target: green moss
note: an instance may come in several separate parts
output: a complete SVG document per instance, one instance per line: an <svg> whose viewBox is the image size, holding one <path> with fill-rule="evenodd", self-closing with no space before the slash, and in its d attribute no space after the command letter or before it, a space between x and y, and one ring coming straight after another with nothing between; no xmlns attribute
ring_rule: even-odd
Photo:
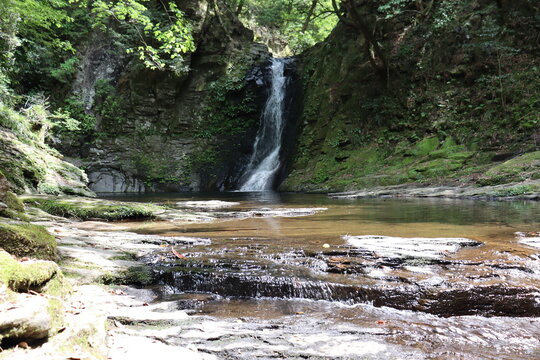
<svg viewBox="0 0 540 360"><path fill-rule="evenodd" d="M416 143L410 151L409 154L415 156L424 156L429 154L437 149L439 145L439 139L436 137L428 137Z"/></svg>
<svg viewBox="0 0 540 360"><path fill-rule="evenodd" d="M413 168L412 171L420 172L425 174L425 176L430 177L441 176L446 174L451 171L457 170L463 165L462 162L455 160L439 159L421 163Z"/></svg>
<svg viewBox="0 0 540 360"><path fill-rule="evenodd" d="M154 212L161 209L159 206L146 204L114 202L109 202L83 198L26 198L25 202L41 209L52 215L70 218L75 218L83 220L94 219L101 219L109 221L132 219L154 219Z"/></svg>
<svg viewBox="0 0 540 360"><path fill-rule="evenodd" d="M20 257L27 256L36 258L53 260L58 258L55 238L42 226L30 224L0 224L0 247L12 254Z"/></svg>
<svg viewBox="0 0 540 360"><path fill-rule="evenodd" d="M109 285L113 284L116 285L128 285L147 286L155 283L155 277L150 267L146 266L135 266L127 269L127 270L117 273L109 273L102 276L100 278L98 281L104 284Z"/></svg>
<svg viewBox="0 0 540 360"><path fill-rule="evenodd" d="M520 185L516 186L501 190L493 192L491 196L500 197L511 197L529 194L538 193L540 190L539 186L529 185Z"/></svg>
<svg viewBox="0 0 540 360"><path fill-rule="evenodd" d="M3 201L8 207L0 211L0 217L5 217L18 220L24 221L28 221L28 218L24 212L25 210L23 202L11 191L7 191L1 198L0 196L0 201Z"/></svg>
<svg viewBox="0 0 540 360"><path fill-rule="evenodd" d="M56 184L44 183L40 183L38 187L38 191L41 193L51 195L59 195L62 193L58 185Z"/></svg>
<svg viewBox="0 0 540 360"><path fill-rule="evenodd" d="M29 290L41 291L46 289L48 282L61 272L60 271L57 264L50 261L24 262L20 263L15 260L11 255L4 251L0 251L0 281L8 286L12 291L21 292L25 292Z"/></svg>
<svg viewBox="0 0 540 360"><path fill-rule="evenodd" d="M540 151L536 151L519 156L492 167L477 181L481 185L495 185L526 180L529 178L534 179L535 175L540 169Z"/></svg>
<svg viewBox="0 0 540 360"><path fill-rule="evenodd" d="M4 201L9 208L15 211L20 212L24 212L25 208L23 203L13 192L9 191L4 195Z"/></svg>
<svg viewBox="0 0 540 360"><path fill-rule="evenodd" d="M125 252L120 255L114 256L111 257L110 260L118 260L133 261L138 259L137 255L132 253L126 252Z"/></svg>

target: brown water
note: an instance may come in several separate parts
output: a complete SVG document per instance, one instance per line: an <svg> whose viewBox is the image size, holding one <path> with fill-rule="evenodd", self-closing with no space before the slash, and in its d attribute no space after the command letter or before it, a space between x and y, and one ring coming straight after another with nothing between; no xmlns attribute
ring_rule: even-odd
<svg viewBox="0 0 540 360"><path fill-rule="evenodd" d="M351 345L341 339L343 334L357 333L359 338L379 341L389 346L398 346L385 355L379 354L368 358L447 359L540 359L539 293L540 289L540 249L520 244L515 233L540 231L540 204L532 202L492 202L457 200L407 200L385 199L345 200L310 194L256 194L222 193L217 194L161 194L122 198L134 201L165 203L172 206L181 201L221 200L240 202L233 207L216 210L186 210L209 212L220 219L207 223L165 222L125 223L126 229L140 233L210 238L211 244L175 247L186 259L177 259L167 248L160 257L162 281L169 286L161 298L165 300L178 300L196 313L211 315L233 326L235 319L250 319L251 332L270 323L289 326L306 335L316 329L335 339L337 348ZM466 238L480 242L480 246L465 247L454 253L446 254L436 261L421 259L390 259L360 253L343 239L344 235L379 235L401 237ZM265 209L328 208L309 216L293 217L264 217ZM269 333L262 343L252 340L252 347L261 346L284 336L277 330L276 334ZM349 354L335 358L358 358ZM251 217L238 219L251 210ZM295 358L292 353L281 358ZM348 329L335 330L343 325Z"/></svg>

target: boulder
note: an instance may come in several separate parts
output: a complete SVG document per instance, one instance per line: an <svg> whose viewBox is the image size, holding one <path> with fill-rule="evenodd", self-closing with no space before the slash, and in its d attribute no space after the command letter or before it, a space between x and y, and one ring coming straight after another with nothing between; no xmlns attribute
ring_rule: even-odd
<svg viewBox="0 0 540 360"><path fill-rule="evenodd" d="M0 340L3 345L6 341L13 342L25 341L28 342L48 337L51 329L51 317L48 311L48 300L43 297L23 294L17 296L17 301L0 304Z"/></svg>

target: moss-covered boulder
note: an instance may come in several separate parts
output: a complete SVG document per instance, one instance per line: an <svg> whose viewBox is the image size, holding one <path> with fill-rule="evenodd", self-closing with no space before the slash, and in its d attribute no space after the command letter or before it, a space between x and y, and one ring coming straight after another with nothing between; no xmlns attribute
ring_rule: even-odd
<svg viewBox="0 0 540 360"><path fill-rule="evenodd" d="M41 259L54 260L58 258L56 243L55 239L44 227L37 225L25 223L0 223L0 247L13 255L20 257L32 257Z"/></svg>
<svg viewBox="0 0 540 360"><path fill-rule="evenodd" d="M536 151L517 156L490 168L477 182L481 185L495 185L507 183L516 182L527 180L534 180L540 178L540 151Z"/></svg>
<svg viewBox="0 0 540 360"><path fill-rule="evenodd" d="M4 251L0 251L0 282L6 285L11 290L17 292L26 292L30 290L37 291L46 291L48 287L56 287L50 282L57 276L61 276L60 270L57 264L51 261L35 260L31 260L20 262L14 259L11 255Z"/></svg>
<svg viewBox="0 0 540 360"><path fill-rule="evenodd" d="M0 250L0 308L2 312L0 319L0 345L5 348L16 344L20 341L30 342L48 337L63 327L63 298L68 292L70 288L65 279L59 267L55 262L42 260L18 260L5 251ZM39 292L49 296L35 296L35 292ZM9 304L10 305L2 308L2 304ZM32 291L33 295L27 294Z"/></svg>
<svg viewBox="0 0 540 360"><path fill-rule="evenodd" d="M83 220L98 219L110 221L125 220L131 219L134 220L142 220L155 218L154 212L162 210L162 207L156 205L126 202L110 201L99 199L76 197L61 197L39 196L27 196L23 199L28 205L37 207L52 215Z"/></svg>

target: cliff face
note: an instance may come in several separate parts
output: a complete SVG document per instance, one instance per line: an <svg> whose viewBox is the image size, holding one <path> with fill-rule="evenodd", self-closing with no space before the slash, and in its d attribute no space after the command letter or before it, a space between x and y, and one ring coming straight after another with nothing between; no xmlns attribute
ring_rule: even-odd
<svg viewBox="0 0 540 360"><path fill-rule="evenodd" d="M46 109L37 104L27 108L21 112L17 112L5 106L0 105L0 182L10 184L0 188L10 188L17 193L41 192L51 194L59 194L63 193L88 196L94 195L86 186L88 179L84 171L65 161L59 152L45 144L45 137L48 131L48 124L46 116ZM0 201L5 200L3 195L7 190L0 189Z"/></svg>
<svg viewBox="0 0 540 360"><path fill-rule="evenodd" d="M83 51L81 66L73 86L73 93L82 100L87 111L97 118L95 139L62 139L59 148L70 155L77 164L84 166L88 174L91 188L99 192L214 190L233 184L238 164L247 156L258 124L260 108L264 97L264 88L258 78L260 71L256 68L263 65L269 55L265 47L252 41L253 36L221 2L204 0L182 5L182 9L193 24L197 50L185 60L189 71L180 75L167 71L152 71L139 66L122 52L115 48L114 39L106 34L94 33Z"/></svg>
<svg viewBox="0 0 540 360"><path fill-rule="evenodd" d="M540 109L540 47L535 35L540 29L538 10L528 1L505 2L485 1L456 2L452 1L413 1L404 8L383 13L377 1L347 1L342 19L328 39L304 53L300 59L305 94L296 149L290 156L289 175L280 188L286 190L340 190L415 182L421 183L470 184L486 185L540 178L540 144L540 123L538 117ZM366 35L363 26L371 30Z"/></svg>

